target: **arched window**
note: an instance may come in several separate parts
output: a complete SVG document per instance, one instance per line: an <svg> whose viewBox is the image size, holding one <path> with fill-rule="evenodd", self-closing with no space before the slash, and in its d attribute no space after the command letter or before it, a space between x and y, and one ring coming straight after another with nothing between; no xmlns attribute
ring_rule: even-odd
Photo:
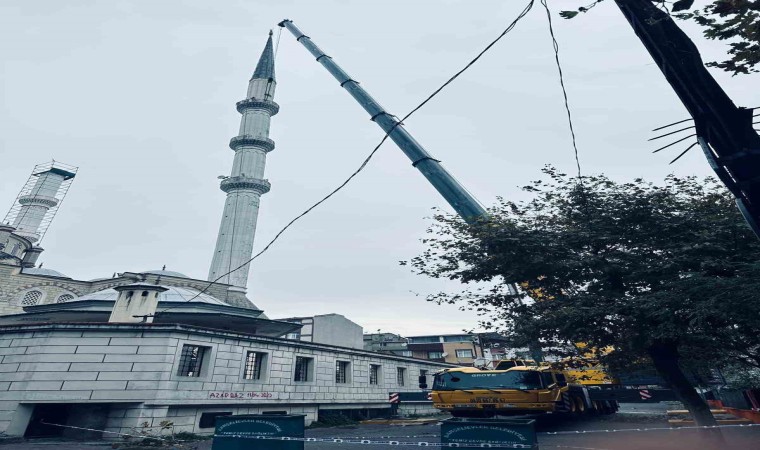
<svg viewBox="0 0 760 450"><path fill-rule="evenodd" d="M141 295L141 296L145 298L148 297L149 293L148 291L143 291Z"/></svg>
<svg viewBox="0 0 760 450"><path fill-rule="evenodd" d="M64 303L69 301L75 298L75 296L71 294L62 294L57 298L56 303Z"/></svg>
<svg viewBox="0 0 760 450"><path fill-rule="evenodd" d="M32 290L25 293L22 298L20 302L21 306L30 306L37 305L43 297L43 293L38 290Z"/></svg>
<svg viewBox="0 0 760 450"><path fill-rule="evenodd" d="M129 300L133 297L134 293L134 291L128 291L126 297L127 300Z"/></svg>

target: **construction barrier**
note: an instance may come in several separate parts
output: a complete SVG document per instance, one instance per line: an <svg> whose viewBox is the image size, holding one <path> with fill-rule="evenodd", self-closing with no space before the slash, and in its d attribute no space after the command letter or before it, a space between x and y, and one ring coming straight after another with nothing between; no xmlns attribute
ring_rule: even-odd
<svg viewBox="0 0 760 450"><path fill-rule="evenodd" d="M248 450L255 447L257 439L268 439L273 438L267 445L267 450L304 450L304 422L305 415L280 415L271 414L267 415L237 415L217 417L214 436L211 450Z"/></svg>
<svg viewBox="0 0 760 450"><path fill-rule="evenodd" d="M535 420L531 419L479 419L451 418L441 422L441 444L454 444L460 447L509 446L518 446L522 448L538 449L538 445L535 430Z"/></svg>

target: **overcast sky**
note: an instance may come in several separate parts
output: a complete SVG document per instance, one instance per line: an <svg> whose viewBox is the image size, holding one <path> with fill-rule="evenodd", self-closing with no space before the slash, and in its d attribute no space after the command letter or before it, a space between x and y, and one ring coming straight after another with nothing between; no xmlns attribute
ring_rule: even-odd
<svg viewBox="0 0 760 450"><path fill-rule="evenodd" d="M0 2L0 205L8 209L35 164L55 159L80 167L80 172L43 242L43 264L80 280L108 276L115 272L156 269L162 266L205 280L224 203L217 176L230 173L233 155L227 144L240 125L234 102L241 100L268 33L283 17L291 19L393 114L404 115L501 32L528 1L358 0L284 1L7 1ZM420 254L431 207L449 208L390 140L366 169L346 189L294 226L250 271L249 297L272 318L338 312L364 326L366 331L380 330L405 334L454 333L476 326L475 314L425 302L423 295L457 285L416 276L397 262ZM551 164L572 173L575 164L543 9L538 6L476 65L406 123L408 130L486 206L498 197L524 199L519 187L540 176L541 166ZM603 172L620 181L640 176L657 182L669 173L707 175L711 171L697 148L672 166L677 149L653 154L652 128L688 117L685 110L611 0L570 22L554 17L584 172ZM276 63L280 113L273 118L271 137L278 147L268 155L266 174L273 187L262 199L256 239L257 250L293 217L342 181L378 142L383 133L292 36L283 31ZM760 106L759 75L736 77L712 71L738 105ZM724 43L705 41L695 27L685 26L708 61L723 56ZM582 1L549 1L554 10L578 7Z"/></svg>

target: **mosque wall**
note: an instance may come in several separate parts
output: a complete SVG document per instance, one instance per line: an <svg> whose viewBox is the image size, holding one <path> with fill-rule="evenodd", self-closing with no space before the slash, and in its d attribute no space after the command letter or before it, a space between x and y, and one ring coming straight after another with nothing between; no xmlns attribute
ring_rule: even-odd
<svg viewBox="0 0 760 450"><path fill-rule="evenodd" d="M92 287L86 282L79 282L68 279L20 274L21 266L0 265L0 315L24 313L21 304L26 293L33 291L39 291L41 295L35 296L37 304L55 303L63 295L67 294L77 296L83 295L92 291Z"/></svg>
<svg viewBox="0 0 760 450"><path fill-rule="evenodd" d="M207 281L180 277L164 276L149 274L125 272L116 277L87 281L76 280L69 278L35 275L21 273L22 268L18 265L0 264L0 315L19 314L24 312L22 307L30 304L22 305L25 295L32 291L39 291L39 295L28 297L28 301L34 300L36 305L68 301L72 298L62 296L70 296L77 297L117 286L129 284L139 280L151 283L156 282L159 278L162 285L191 288L201 291L209 285ZM250 307L250 303L243 297L231 299L227 297L227 285L215 284L207 289L208 294L234 306L243 307Z"/></svg>
<svg viewBox="0 0 760 450"><path fill-rule="evenodd" d="M418 391L417 378L422 369L430 373L449 365L321 344L224 332L179 325L103 324L51 324L0 327L0 431L18 434L30 404L63 402L74 404L107 403L110 407L107 431L130 432L142 426L158 426L163 421L173 422L175 432L211 433L213 428L200 428L200 418L203 413L218 412L244 413L270 411L282 411L307 414L307 423L315 420L320 409L388 408L388 392Z"/></svg>

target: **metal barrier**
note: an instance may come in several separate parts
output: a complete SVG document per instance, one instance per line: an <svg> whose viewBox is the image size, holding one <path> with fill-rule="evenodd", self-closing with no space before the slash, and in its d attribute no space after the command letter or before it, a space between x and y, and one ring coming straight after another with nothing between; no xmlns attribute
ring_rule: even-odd
<svg viewBox="0 0 760 450"><path fill-rule="evenodd" d="M456 444L461 447L506 446L521 446L518 448L525 448L538 449L538 445L535 430L535 420L531 419L475 419L451 418L441 422L441 444Z"/></svg>
<svg viewBox="0 0 760 450"><path fill-rule="evenodd" d="M270 415L238 415L217 417L215 431L211 450L247 450L252 448L256 439L273 439L267 443L267 450L304 450L304 421L305 415Z"/></svg>

